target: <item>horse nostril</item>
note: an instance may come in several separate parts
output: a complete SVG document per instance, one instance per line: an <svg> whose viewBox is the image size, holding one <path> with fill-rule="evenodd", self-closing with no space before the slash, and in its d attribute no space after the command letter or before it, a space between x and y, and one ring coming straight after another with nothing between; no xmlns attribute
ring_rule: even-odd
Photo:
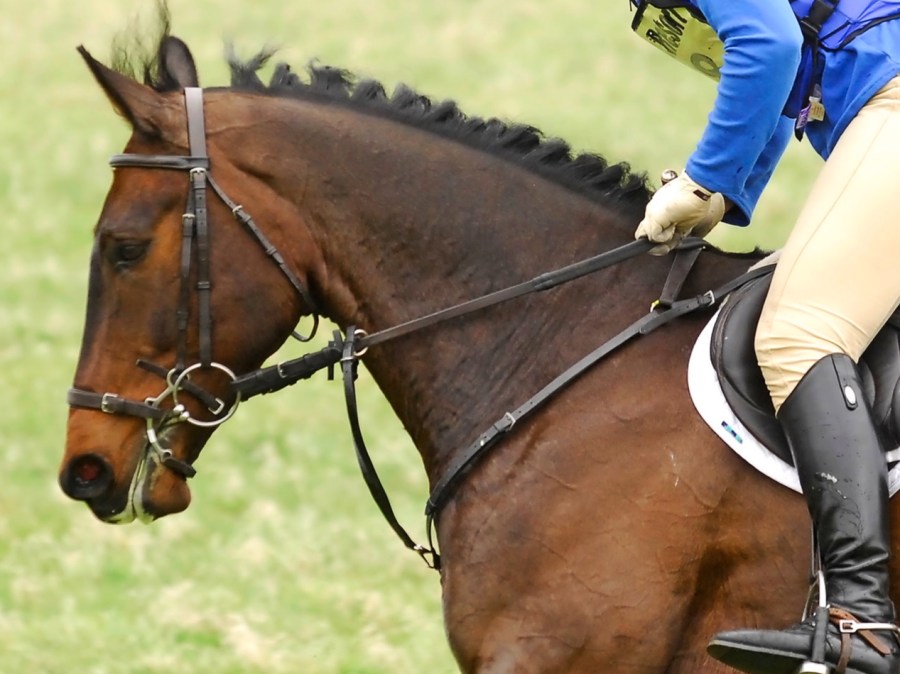
<svg viewBox="0 0 900 674"><path fill-rule="evenodd" d="M73 499L85 501L101 496L109 489L113 478L112 471L107 461L98 455L92 454L87 454L76 458L71 461L60 477L60 485L64 493Z"/></svg>

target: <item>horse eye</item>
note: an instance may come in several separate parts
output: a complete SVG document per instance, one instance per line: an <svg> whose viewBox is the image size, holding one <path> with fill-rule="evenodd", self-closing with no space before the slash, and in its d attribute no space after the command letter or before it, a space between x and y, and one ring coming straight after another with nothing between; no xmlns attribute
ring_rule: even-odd
<svg viewBox="0 0 900 674"><path fill-rule="evenodd" d="M131 266L138 262L146 253L148 246L148 242L124 241L115 243L110 249L109 254L110 261L115 265L117 269L123 269Z"/></svg>

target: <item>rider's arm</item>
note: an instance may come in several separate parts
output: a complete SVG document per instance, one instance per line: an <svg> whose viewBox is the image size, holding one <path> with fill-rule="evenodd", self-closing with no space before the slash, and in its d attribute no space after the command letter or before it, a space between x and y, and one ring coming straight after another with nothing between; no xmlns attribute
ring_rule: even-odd
<svg viewBox="0 0 900 674"><path fill-rule="evenodd" d="M704 132L686 167L688 174L707 189L723 193L734 205L725 219L734 224L747 224L758 199L790 137L790 121L780 115L794 80L799 62L802 39L798 24L789 3L769 0L697 0L697 5L725 44L725 57L715 103Z"/></svg>

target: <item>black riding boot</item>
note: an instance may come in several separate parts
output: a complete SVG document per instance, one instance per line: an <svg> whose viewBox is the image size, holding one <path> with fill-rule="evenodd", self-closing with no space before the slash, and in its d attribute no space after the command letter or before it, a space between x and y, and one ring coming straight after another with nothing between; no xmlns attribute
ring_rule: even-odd
<svg viewBox="0 0 900 674"><path fill-rule="evenodd" d="M895 632L885 627L894 622L894 608L889 596L889 533L885 458L870 410L864 398L856 365L845 355L831 355L816 363L784 403L778 415L790 446L818 540L830 617L824 645L826 666L800 668L801 664L819 660L813 657L814 618L784 630L744 630L719 633L710 643L707 651L717 659L737 669L754 674L792 674L799 672L866 674L900 674L900 643ZM861 623L880 623L865 630Z"/></svg>

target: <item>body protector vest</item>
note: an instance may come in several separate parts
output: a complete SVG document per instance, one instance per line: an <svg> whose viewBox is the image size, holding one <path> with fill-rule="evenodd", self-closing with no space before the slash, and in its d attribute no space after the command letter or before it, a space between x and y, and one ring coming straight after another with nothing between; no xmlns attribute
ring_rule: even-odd
<svg viewBox="0 0 900 674"><path fill-rule="evenodd" d="M800 66L783 114L795 119L799 138L807 122L825 118L818 85L822 66L819 50L840 50L856 37L872 27L885 21L900 18L900 0L788 0L798 20L804 39ZM697 6L689 0L629 0L637 12L631 26L636 33L664 52L697 71L717 81L724 61L724 45Z"/></svg>

